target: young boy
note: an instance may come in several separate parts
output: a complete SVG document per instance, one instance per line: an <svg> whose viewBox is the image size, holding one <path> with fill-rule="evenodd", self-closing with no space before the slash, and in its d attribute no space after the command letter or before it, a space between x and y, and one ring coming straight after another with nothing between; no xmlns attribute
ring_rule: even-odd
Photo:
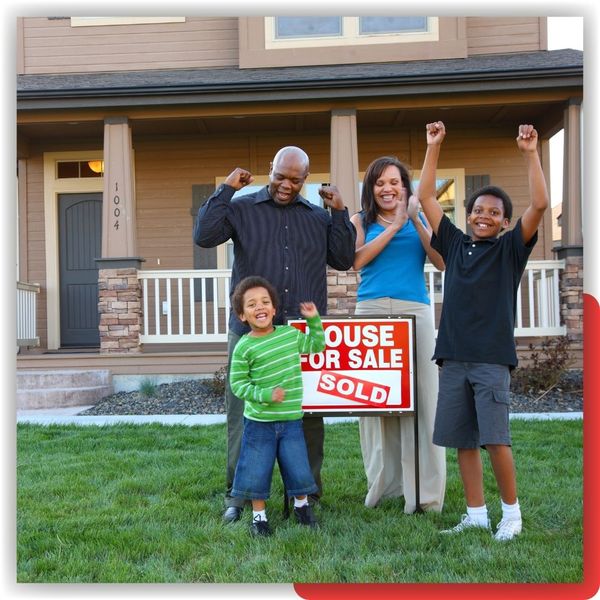
<svg viewBox="0 0 600 600"><path fill-rule="evenodd" d="M244 427L239 458L234 477L232 496L251 500L253 512L251 531L253 535L266 536L271 534L265 511L265 500L269 497L274 463L277 458L288 496L294 496L294 513L298 523L315 528L317 523L307 497L318 489L310 469L302 423L302 387L300 354L321 352L326 346L321 320L314 302L300 303L300 313L307 321L309 332L305 334L288 325L273 326L278 300L276 290L265 278L254 276L245 278L237 285L232 297L233 309L240 319L251 327L251 331L240 339L232 355L229 380L233 393L244 400Z"/></svg>
<svg viewBox="0 0 600 600"><path fill-rule="evenodd" d="M521 532L522 526L509 428L509 398L510 372L517 364L514 336L516 293L529 256L537 240L537 228L548 205L548 193L537 149L538 134L532 125L519 125L517 144L527 164L530 203L512 230L500 235L509 225L512 215L512 202L504 191L494 186L487 186L475 192L467 202L467 220L472 230L471 238L455 227L443 212L436 198L436 170L441 144L445 136L445 125L439 121L427 125L427 150L420 182L418 196L426 216L433 229L432 245L444 258L446 269L443 306L434 358L442 366L433 440L436 445L457 448L458 463L468 510L458 525L441 533L455 534L472 527L490 528L483 490L483 474L480 447L487 448L501 497L502 517L494 536L496 540L510 540Z"/></svg>

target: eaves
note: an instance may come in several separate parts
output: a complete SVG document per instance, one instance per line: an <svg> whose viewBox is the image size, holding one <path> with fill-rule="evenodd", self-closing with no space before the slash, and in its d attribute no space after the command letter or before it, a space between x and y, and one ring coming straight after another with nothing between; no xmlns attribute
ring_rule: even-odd
<svg viewBox="0 0 600 600"><path fill-rule="evenodd" d="M21 76L17 91L17 109L23 111L31 110L198 104L235 104L257 102L283 102L299 100L319 100L337 98L367 98L391 96L412 96L454 93L461 94L476 92L504 92L527 89L583 89L583 61L571 58L564 64L547 58L553 53L536 53L534 64L523 64L523 58L515 54L502 61L469 59L461 61L423 61L411 64L358 65L354 68L330 67L251 70L224 69L211 71L188 71L82 74L59 76Z"/></svg>

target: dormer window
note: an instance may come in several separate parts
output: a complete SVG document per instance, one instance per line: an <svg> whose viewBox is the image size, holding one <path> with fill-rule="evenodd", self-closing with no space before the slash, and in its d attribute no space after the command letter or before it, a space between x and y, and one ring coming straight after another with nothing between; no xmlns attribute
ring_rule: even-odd
<svg viewBox="0 0 600 600"><path fill-rule="evenodd" d="M397 43L432 41L438 40L438 19L434 17L417 16L409 17L357 17L324 16L320 17L265 17L265 44L267 48L284 48L310 46L332 46L364 44Z"/></svg>

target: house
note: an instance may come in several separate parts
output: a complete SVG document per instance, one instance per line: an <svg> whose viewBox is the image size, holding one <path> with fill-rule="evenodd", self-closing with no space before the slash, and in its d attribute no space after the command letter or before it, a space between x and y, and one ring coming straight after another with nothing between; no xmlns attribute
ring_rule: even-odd
<svg viewBox="0 0 600 600"><path fill-rule="evenodd" d="M450 217L465 226L464 197L487 181L503 186L514 200L516 219L528 203L526 173L514 141L518 123L534 123L541 135L540 154L549 181L549 137L564 128L565 162L561 244L553 250L551 210L547 212L523 282L517 330L523 345L531 337L570 334L580 358L582 338L581 132L583 87L583 53L575 50L547 51L546 17L197 17L25 17L17 19L18 317L18 370L104 369L116 376L211 374L224 363L230 253L227 246L210 250L194 247L190 231L199 206L236 165L251 169L259 186L267 181L270 160L279 146L301 145L311 157L311 173L304 194L316 202L319 182L336 182L351 213L360 209L359 180L373 157L393 153L413 168L416 180L425 150L424 124L442 119L449 130L440 165L439 193ZM352 313L358 274L329 272L330 313ZM439 274L430 273L428 280L439 308Z"/></svg>

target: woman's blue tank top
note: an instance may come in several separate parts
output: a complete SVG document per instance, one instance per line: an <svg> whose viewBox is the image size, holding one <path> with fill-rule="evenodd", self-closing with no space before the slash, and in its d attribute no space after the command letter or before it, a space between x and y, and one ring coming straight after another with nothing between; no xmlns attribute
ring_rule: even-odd
<svg viewBox="0 0 600 600"><path fill-rule="evenodd" d="M398 231L379 255L360 270L361 280L358 288L357 301L389 297L400 300L412 301L429 304L429 298L425 284L424 265L426 255L415 226L409 218L403 227ZM375 238L385 229L377 223L372 223L367 227L365 244Z"/></svg>

